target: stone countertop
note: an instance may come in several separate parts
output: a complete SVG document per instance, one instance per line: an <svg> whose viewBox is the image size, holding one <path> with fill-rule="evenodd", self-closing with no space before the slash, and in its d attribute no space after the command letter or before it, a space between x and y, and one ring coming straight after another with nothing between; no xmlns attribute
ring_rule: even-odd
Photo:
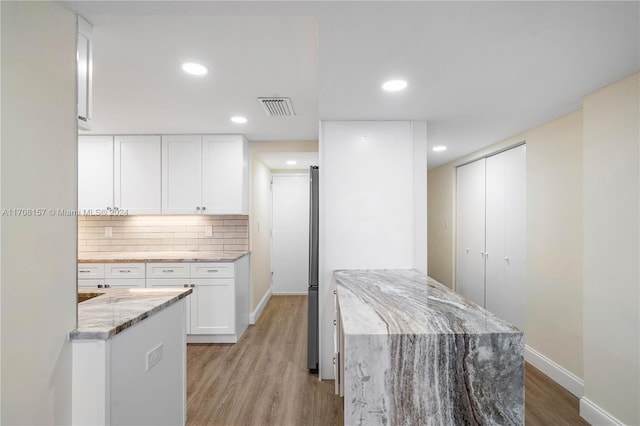
<svg viewBox="0 0 640 426"><path fill-rule="evenodd" d="M521 333L518 329L479 306L465 299L435 280L416 270L340 270L334 272L345 334L361 335L374 334L468 334Z"/></svg>
<svg viewBox="0 0 640 426"><path fill-rule="evenodd" d="M83 294L99 293L100 295L78 304L78 323L77 328L69 333L70 340L106 340L152 315L166 308L192 293L192 289L172 289L137 288L133 289L78 289L80 298Z"/></svg>
<svg viewBox="0 0 640 426"><path fill-rule="evenodd" d="M233 262L249 254L251 251L237 252L214 252L192 251L190 252L99 252L88 254L84 254L78 258L78 263L162 263L185 262Z"/></svg>
<svg viewBox="0 0 640 426"><path fill-rule="evenodd" d="M416 270L344 270L334 272L339 313L338 331L339 355L338 359L339 377L344 390L345 425L397 424L452 425L472 424L493 425L524 425L524 337L521 331L479 306L466 300L446 287Z"/></svg>

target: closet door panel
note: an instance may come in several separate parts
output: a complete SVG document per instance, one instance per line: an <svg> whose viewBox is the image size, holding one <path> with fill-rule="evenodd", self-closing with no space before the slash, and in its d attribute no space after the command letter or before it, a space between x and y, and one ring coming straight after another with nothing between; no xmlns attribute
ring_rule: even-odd
<svg viewBox="0 0 640 426"><path fill-rule="evenodd" d="M502 318L506 319L505 314L508 308L509 299L505 279L505 170L505 161L503 153L486 158L486 165L486 281L485 292L486 308L493 313Z"/></svg>
<svg viewBox="0 0 640 426"><path fill-rule="evenodd" d="M526 146L522 145L505 152L505 231L505 280L510 300L505 311L505 318L521 330L525 332L526 292Z"/></svg>
<svg viewBox="0 0 640 426"><path fill-rule="evenodd" d="M525 266L526 228L526 149L523 145L487 158L486 169L486 200L487 222L486 233L486 309L506 320L520 329L524 331L525 319L525 287L526 271Z"/></svg>
<svg viewBox="0 0 640 426"><path fill-rule="evenodd" d="M457 168L456 215L456 291L468 299L484 307L485 280L484 259L485 235L485 160L482 159Z"/></svg>

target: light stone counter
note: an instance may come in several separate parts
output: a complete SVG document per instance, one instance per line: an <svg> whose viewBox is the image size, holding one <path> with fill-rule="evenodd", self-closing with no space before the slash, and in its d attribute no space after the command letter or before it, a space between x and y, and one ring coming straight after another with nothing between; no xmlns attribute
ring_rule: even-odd
<svg viewBox="0 0 640 426"><path fill-rule="evenodd" d="M524 340L522 332L484 309L468 301L434 280L415 270L345 270L334 273L339 314L338 327L340 352L338 377L344 387L345 425L369 425L376 424L399 425L524 425Z"/></svg>
<svg viewBox="0 0 640 426"><path fill-rule="evenodd" d="M173 304L193 292L191 288L185 289L137 288L132 289L78 289L79 296L94 294L100 295L78 304L78 324L77 329L71 331L69 335L71 340L105 340L136 324Z"/></svg>
<svg viewBox="0 0 640 426"><path fill-rule="evenodd" d="M78 259L78 263L161 263L184 262L233 262L249 254L249 251L237 252L218 252L191 251L187 252L105 252L85 253Z"/></svg>

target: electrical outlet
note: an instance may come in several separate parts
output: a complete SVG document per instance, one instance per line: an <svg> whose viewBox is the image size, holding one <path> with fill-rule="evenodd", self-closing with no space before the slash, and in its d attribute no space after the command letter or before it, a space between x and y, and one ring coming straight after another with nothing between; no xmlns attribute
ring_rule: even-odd
<svg viewBox="0 0 640 426"><path fill-rule="evenodd" d="M212 226L205 226L205 236L208 237L212 237L213 233L212 230Z"/></svg>
<svg viewBox="0 0 640 426"><path fill-rule="evenodd" d="M146 354L146 371L148 371L153 367L158 364L163 357L163 343L161 343Z"/></svg>
<svg viewBox="0 0 640 426"><path fill-rule="evenodd" d="M105 227L104 234L105 232L105 237L111 238L112 236L112 227Z"/></svg>

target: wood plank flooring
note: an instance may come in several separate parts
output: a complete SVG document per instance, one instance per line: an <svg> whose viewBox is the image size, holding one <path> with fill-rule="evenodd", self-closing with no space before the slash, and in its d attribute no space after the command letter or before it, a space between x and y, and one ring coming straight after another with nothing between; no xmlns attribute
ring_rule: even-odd
<svg viewBox="0 0 640 426"><path fill-rule="evenodd" d="M307 296L273 296L256 325L250 326L240 341L236 345L220 344L189 344L187 351L187 424L192 426L211 425L254 425L258 426L343 425L342 399L334 395L334 381L318 381L317 376L309 374L306 365L306 336ZM530 365L526 365L525 375L526 389L526 426L587 425L578 415L578 399Z"/></svg>

